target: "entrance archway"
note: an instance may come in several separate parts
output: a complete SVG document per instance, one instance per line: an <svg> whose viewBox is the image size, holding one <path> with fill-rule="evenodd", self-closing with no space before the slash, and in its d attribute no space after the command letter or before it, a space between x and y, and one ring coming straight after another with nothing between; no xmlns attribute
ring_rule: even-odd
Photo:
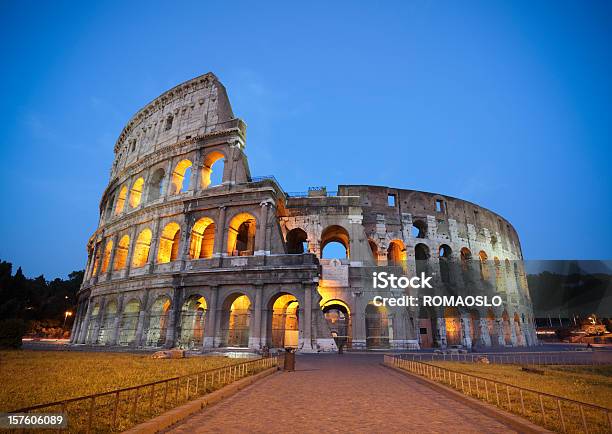
<svg viewBox="0 0 612 434"><path fill-rule="evenodd" d="M139 316L141 308L139 300L132 299L125 305L121 319L120 332L118 345L130 345L135 341L138 324Z"/></svg>
<svg viewBox="0 0 612 434"><path fill-rule="evenodd" d="M178 344L180 348L190 349L202 347L203 342L205 319L207 308L207 304L205 298L199 295L191 295L184 303L181 311L179 343Z"/></svg>
<svg viewBox="0 0 612 434"><path fill-rule="evenodd" d="M238 293L228 296L223 304L222 330L223 334L222 339L222 346L231 347L248 347L250 334L251 303L248 297L243 294Z"/></svg>
<svg viewBox="0 0 612 434"><path fill-rule="evenodd" d="M373 304L368 304L365 311L366 335L366 348L389 348L389 323L387 309L383 306L376 306Z"/></svg>
<svg viewBox="0 0 612 434"><path fill-rule="evenodd" d="M462 345L462 330L461 326L460 315L458 309L453 307L447 307L444 314L445 318L446 334L447 346L456 345Z"/></svg>
<svg viewBox="0 0 612 434"><path fill-rule="evenodd" d="M291 294L285 293L281 293L271 300L268 307L269 317L268 324L267 343L270 348L297 348L298 344L299 325L298 304L297 298Z"/></svg>
<svg viewBox="0 0 612 434"><path fill-rule="evenodd" d="M352 330L350 310L346 304L339 300L330 300L322 306L323 313L327 323L335 342L338 347L343 346L346 348L351 348L352 344Z"/></svg>
<svg viewBox="0 0 612 434"><path fill-rule="evenodd" d="M150 308L148 326L146 334L146 346L159 347L163 346L165 344L167 331L169 313L171 306L170 298L166 296L159 296L154 302Z"/></svg>
<svg viewBox="0 0 612 434"><path fill-rule="evenodd" d="M113 300L109 302L104 310L104 314L98 337L98 343L106 345L111 344L116 328L116 320L118 308L117 302Z"/></svg>

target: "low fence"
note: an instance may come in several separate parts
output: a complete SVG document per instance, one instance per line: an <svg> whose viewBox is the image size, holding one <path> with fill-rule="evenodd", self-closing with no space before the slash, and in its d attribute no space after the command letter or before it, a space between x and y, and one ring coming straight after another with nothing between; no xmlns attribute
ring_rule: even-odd
<svg viewBox="0 0 612 434"><path fill-rule="evenodd" d="M560 351L556 352L532 352L484 353L451 353L447 354L443 353L407 353L401 354L401 358L417 361L445 361L474 362L482 357L486 357L490 363L505 364L553 365L595 365L612 364L612 351Z"/></svg>
<svg viewBox="0 0 612 434"><path fill-rule="evenodd" d="M280 364L281 357L276 356L253 360L224 367L176 377L131 387L15 410L13 413L63 413L68 419L69 432L101 433L106 432L119 432L159 415L165 411L216 390L241 378L252 375Z"/></svg>
<svg viewBox="0 0 612 434"><path fill-rule="evenodd" d="M495 405L500 408L524 417L541 426L563 433L612 433L612 409L581 402L516 386L510 384L449 369L423 362L389 355L385 355L384 360L385 364L392 366L446 385L467 395Z"/></svg>

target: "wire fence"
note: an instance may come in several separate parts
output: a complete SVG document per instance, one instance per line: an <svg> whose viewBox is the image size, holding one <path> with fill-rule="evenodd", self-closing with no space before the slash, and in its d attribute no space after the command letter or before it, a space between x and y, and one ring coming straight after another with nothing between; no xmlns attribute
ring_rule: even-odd
<svg viewBox="0 0 612 434"><path fill-rule="evenodd" d="M556 352L520 352L498 353L403 353L399 357L416 361L445 361L468 362L477 362L484 357L492 364L518 364L541 365L597 365L612 364L612 352L608 351L560 351Z"/></svg>
<svg viewBox="0 0 612 434"><path fill-rule="evenodd" d="M211 392L240 379L279 365L281 357L275 356L250 361L144 384L137 386L45 404L15 410L14 413L52 413L61 412L68 420L68 432L100 433L111 432L121 432L182 404Z"/></svg>
<svg viewBox="0 0 612 434"><path fill-rule="evenodd" d="M467 395L484 401L500 408L524 417L537 424L555 431L565 433L612 433L612 409L581 402L516 386L510 384L473 375L415 360L395 356L385 355L384 360L385 364L392 366L446 385Z"/></svg>

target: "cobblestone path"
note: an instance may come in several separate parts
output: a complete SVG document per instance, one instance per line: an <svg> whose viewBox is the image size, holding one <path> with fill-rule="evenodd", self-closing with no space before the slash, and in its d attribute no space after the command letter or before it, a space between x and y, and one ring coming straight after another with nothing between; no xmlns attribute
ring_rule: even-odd
<svg viewBox="0 0 612 434"><path fill-rule="evenodd" d="M489 432L493 433L514 432L505 425L406 376L381 366L382 355L327 354L323 355L302 355L297 357L295 372L282 372L263 379L216 405L201 411L169 431L174 433L245 432L400 432L435 433L446 432Z"/></svg>

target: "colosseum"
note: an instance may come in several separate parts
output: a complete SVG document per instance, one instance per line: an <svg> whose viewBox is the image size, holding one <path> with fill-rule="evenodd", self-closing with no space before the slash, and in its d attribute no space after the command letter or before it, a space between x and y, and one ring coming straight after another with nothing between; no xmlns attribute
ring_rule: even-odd
<svg viewBox="0 0 612 434"><path fill-rule="evenodd" d="M136 348L183 348L195 351L247 351L291 347L303 352L336 351L340 346L351 350L513 346L537 344L519 237L506 219L473 203L443 195L389 187L361 185L339 185L336 192L315 186L302 193L285 192L274 176L252 176L246 155L246 124L234 115L224 86L211 72L170 89L138 111L123 129L115 145L110 180L101 198L99 225L87 244L88 259L71 337L72 345L126 346ZM372 269L392 270L406 276L430 273L437 288L448 294L475 291L502 296L503 305L494 307L386 307L373 304ZM325 252L331 246L342 253L330 258Z"/></svg>

